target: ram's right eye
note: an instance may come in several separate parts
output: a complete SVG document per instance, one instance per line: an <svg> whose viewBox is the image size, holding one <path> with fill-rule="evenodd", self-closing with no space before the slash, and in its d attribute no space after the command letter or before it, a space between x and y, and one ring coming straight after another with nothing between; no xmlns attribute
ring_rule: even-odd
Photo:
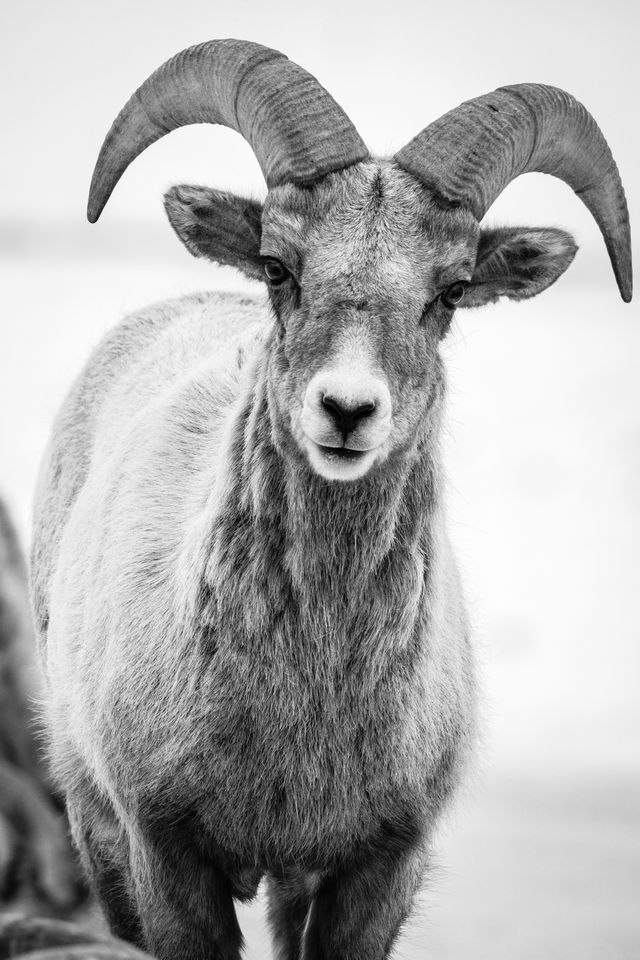
<svg viewBox="0 0 640 960"><path fill-rule="evenodd" d="M278 286L288 279L291 275L288 269L276 258L266 258L263 265L265 274L268 281L272 286Z"/></svg>

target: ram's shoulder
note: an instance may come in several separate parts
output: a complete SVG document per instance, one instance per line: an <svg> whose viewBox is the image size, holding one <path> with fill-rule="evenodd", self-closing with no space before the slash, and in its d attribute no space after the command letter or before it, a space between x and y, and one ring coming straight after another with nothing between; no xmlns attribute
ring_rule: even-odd
<svg viewBox="0 0 640 960"><path fill-rule="evenodd" d="M107 364L123 356L133 361L148 349L174 337L180 339L182 343L206 350L241 338L256 326L264 328L268 325L269 313L266 295L216 291L189 295L156 303L128 315L103 338L88 364Z"/></svg>
<svg viewBox="0 0 640 960"><path fill-rule="evenodd" d="M260 339L269 328L268 307L264 296L222 292L208 292L160 302L125 316L97 345L69 393L60 413L58 425L63 427L71 421L74 427L84 422L91 427L108 399L132 389L138 393L138 403L144 402L145 382L150 390L166 389L169 382L184 375L190 368L207 358L214 358L249 340Z"/></svg>
<svg viewBox="0 0 640 960"><path fill-rule="evenodd" d="M270 326L265 297L217 292L192 295L151 305L124 318L97 345L64 401L56 417L41 467L35 496L32 556L32 593L36 624L41 635L46 631L49 580L55 567L58 547L67 518L88 475L95 448L107 449L117 435L128 430L133 418L162 397L174 394L180 384L194 384L192 391L202 405L203 393L196 389L203 379L202 366L212 366L209 382L216 377L214 366L220 373L221 397L229 380L243 364L245 355L265 336Z"/></svg>

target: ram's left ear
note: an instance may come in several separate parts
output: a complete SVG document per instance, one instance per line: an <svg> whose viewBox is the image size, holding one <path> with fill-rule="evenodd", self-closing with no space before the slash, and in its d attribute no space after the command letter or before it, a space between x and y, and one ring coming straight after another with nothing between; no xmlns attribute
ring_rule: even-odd
<svg viewBox="0 0 640 960"><path fill-rule="evenodd" d="M533 297L556 281L571 263L578 249L574 239L570 234L558 229L539 229L511 227L481 230L476 265L460 307L473 307L496 301L503 296L516 300Z"/></svg>

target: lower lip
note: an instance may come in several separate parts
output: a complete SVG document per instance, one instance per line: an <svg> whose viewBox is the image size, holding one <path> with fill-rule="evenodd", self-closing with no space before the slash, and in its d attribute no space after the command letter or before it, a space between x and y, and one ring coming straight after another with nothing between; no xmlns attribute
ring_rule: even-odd
<svg viewBox="0 0 640 960"><path fill-rule="evenodd" d="M319 445L317 445L319 449L327 459L335 461L348 462L356 462L365 456L366 451L362 451L345 448L336 448Z"/></svg>

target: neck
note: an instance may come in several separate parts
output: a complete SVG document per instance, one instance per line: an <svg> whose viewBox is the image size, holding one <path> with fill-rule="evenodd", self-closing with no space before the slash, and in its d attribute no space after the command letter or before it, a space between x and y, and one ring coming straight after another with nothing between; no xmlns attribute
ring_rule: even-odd
<svg viewBox="0 0 640 960"><path fill-rule="evenodd" d="M330 482L314 473L286 427L272 413L265 365L257 366L250 390L236 412L225 455L227 474L217 489L213 529L209 529L209 555L206 562L207 596L215 597L218 616L232 616L228 597L237 598L236 609L242 608L245 630L262 641L272 625L294 602L299 624L307 624L308 630L329 643L332 636L343 649L348 635L350 646L377 643L390 630L399 641L401 634L406 640L425 601L425 585L428 581L435 520L438 514L440 475L437 452L437 410L428 415L412 450L373 468L369 475L353 483Z"/></svg>

